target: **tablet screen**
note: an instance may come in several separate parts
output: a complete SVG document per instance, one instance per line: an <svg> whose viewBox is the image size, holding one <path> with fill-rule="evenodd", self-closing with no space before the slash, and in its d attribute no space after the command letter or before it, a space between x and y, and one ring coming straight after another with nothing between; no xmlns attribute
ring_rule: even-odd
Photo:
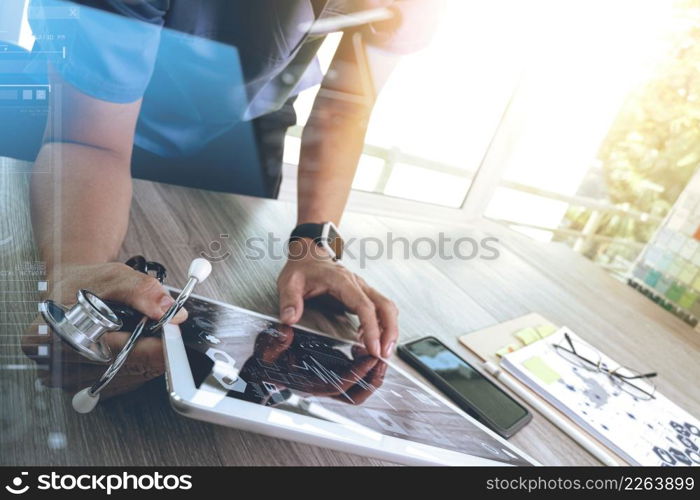
<svg viewBox="0 0 700 500"><path fill-rule="evenodd" d="M498 461L521 465L530 465L527 460L416 384L402 373L380 360L369 355L364 348L345 341L286 326L240 310L193 297L188 302L189 319L180 326L194 382L198 389L204 382L226 390L226 396L346 425L362 426L382 434Z"/></svg>

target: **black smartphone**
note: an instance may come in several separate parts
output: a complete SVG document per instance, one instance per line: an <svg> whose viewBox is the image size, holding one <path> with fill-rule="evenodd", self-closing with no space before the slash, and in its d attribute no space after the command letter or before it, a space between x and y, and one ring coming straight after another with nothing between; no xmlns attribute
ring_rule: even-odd
<svg viewBox="0 0 700 500"><path fill-rule="evenodd" d="M503 437L508 438L530 421L532 416L528 410L436 338L428 336L398 346L398 355L428 379L458 406L467 413Z"/></svg>

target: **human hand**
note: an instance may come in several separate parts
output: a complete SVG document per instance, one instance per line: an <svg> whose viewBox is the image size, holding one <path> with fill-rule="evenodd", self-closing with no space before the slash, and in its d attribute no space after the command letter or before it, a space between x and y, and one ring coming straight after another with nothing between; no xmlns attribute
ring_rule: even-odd
<svg viewBox="0 0 700 500"><path fill-rule="evenodd" d="M393 302L368 285L363 279L331 259L329 255L311 240L304 238L290 243L290 257L280 274L277 283L280 299L280 319L284 324L291 325L299 321L303 313L304 300L326 294L335 298L349 310L357 315L360 321L359 335L371 355L389 357L392 353L398 337L398 310Z"/></svg>
<svg viewBox="0 0 700 500"><path fill-rule="evenodd" d="M67 306L75 304L77 291L82 288L87 289L103 299L124 304L155 320L159 319L174 301L165 288L153 277L137 271L119 262L90 265L62 265L60 271L50 275L51 292L48 298ZM38 326L45 322L39 317L28 328L22 338L21 343L24 353L40 365L47 364L47 369L39 369L39 377L43 384L50 387L61 387L65 390L74 392L94 383L104 372L106 366L86 359L56 337L50 329L47 335L38 335ZM154 337L141 337L137 342L127 361L119 373L103 392L103 398L133 390L149 380L163 374L165 368L161 339ZM103 337L114 355L120 351L132 332L108 332ZM178 324L187 319L187 312L182 308L171 322ZM49 345L49 358L37 356L39 345Z"/></svg>

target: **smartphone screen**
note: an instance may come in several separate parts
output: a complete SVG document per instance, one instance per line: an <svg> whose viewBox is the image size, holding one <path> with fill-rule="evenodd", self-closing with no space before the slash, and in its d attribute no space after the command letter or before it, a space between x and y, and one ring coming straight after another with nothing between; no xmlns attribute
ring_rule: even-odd
<svg viewBox="0 0 700 500"><path fill-rule="evenodd" d="M400 346L413 357L412 363L458 404L464 410L477 416L484 423L503 435L511 435L530 418L529 412L521 405L434 337L428 337ZM449 389L457 393L461 398L454 398ZM466 401L468 408L463 407Z"/></svg>

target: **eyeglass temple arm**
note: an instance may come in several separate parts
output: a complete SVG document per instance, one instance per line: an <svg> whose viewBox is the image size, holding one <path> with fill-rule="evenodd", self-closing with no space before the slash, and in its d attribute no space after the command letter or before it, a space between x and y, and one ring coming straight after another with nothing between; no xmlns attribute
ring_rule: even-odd
<svg viewBox="0 0 700 500"><path fill-rule="evenodd" d="M630 376L620 375L619 373L615 373L615 375L626 380L631 380L645 378L651 378L656 377L658 376L657 372L649 372L649 373L632 376Z"/></svg>
<svg viewBox="0 0 700 500"><path fill-rule="evenodd" d="M597 363L583 356L577 352L568 334L564 332L564 337L571 349L569 352L576 356L580 359L594 366L597 366L601 363ZM554 348L560 348L566 350L565 346L555 345Z"/></svg>
<svg viewBox="0 0 700 500"><path fill-rule="evenodd" d="M565 331L564 336L564 337L571 349L571 352L576 355L578 355L574 346L571 340L569 335Z"/></svg>

